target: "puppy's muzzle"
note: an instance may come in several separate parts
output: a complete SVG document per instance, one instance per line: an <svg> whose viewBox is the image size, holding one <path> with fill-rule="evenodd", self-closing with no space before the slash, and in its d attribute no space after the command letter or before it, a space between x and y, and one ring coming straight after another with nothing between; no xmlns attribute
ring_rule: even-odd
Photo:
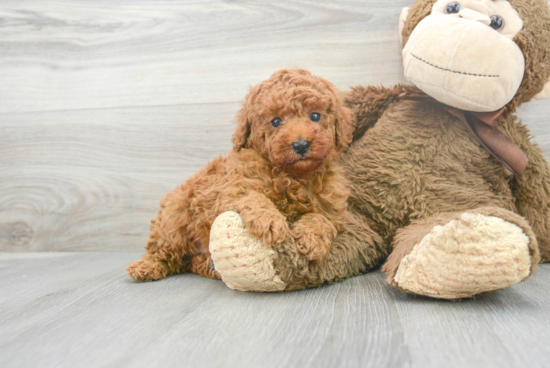
<svg viewBox="0 0 550 368"><path fill-rule="evenodd" d="M301 140L297 142L293 142L291 145L292 150L298 154L304 156L310 149L310 142L308 141Z"/></svg>

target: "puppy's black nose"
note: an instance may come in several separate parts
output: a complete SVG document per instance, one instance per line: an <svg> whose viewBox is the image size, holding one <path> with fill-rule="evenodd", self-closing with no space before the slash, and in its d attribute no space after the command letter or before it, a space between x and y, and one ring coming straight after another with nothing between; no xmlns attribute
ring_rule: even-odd
<svg viewBox="0 0 550 368"><path fill-rule="evenodd" d="M304 155L309 151L310 147L310 143L311 142L307 141L300 140L300 141L292 143L291 146L293 151L303 156Z"/></svg>

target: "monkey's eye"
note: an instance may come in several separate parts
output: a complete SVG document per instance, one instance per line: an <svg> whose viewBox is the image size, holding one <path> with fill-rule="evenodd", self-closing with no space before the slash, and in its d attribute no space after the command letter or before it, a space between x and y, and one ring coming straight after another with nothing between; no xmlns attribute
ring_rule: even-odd
<svg viewBox="0 0 550 368"><path fill-rule="evenodd" d="M319 122L321 119L321 115L318 113L312 113L309 118L310 118L311 121L315 122Z"/></svg>
<svg viewBox="0 0 550 368"><path fill-rule="evenodd" d="M275 128L277 128L280 124L282 121L282 119L278 118L276 118L271 121L271 125Z"/></svg>
<svg viewBox="0 0 550 368"><path fill-rule="evenodd" d="M491 16L491 20L490 27L498 31L502 30L504 27L504 20L502 17L495 15L493 16Z"/></svg>
<svg viewBox="0 0 550 368"><path fill-rule="evenodd" d="M461 6L459 3L455 2L452 2L448 4L445 10L445 13L448 14L456 14L460 12L461 10Z"/></svg>

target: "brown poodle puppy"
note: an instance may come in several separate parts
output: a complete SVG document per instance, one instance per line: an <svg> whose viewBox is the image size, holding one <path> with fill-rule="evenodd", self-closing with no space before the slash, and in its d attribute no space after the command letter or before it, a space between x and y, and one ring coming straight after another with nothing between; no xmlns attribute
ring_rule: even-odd
<svg viewBox="0 0 550 368"><path fill-rule="evenodd" d="M249 233L261 239L266 246L272 246L293 238L298 249L308 260L318 262L326 257L334 240L344 221L348 196L347 183L336 160L352 140L352 125L350 111L344 107L337 91L331 83L302 69L289 69L276 72L270 78L250 90L238 115L238 127L232 139L233 149L226 157L219 157L174 190L161 200L161 208L151 226L151 234L143 258L130 264L127 269L128 274L137 281L159 280L171 274L190 271L211 278L221 278L213 269L209 251L210 228L217 216L232 209L240 214Z"/></svg>

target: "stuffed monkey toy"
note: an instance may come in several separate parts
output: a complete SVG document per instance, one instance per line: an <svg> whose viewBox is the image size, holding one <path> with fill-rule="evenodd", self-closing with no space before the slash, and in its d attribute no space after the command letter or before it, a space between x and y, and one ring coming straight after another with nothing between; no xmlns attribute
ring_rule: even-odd
<svg viewBox="0 0 550 368"><path fill-rule="evenodd" d="M227 212L218 217L212 228L210 250L216 269L230 288L251 291L280 291L301 289L338 281L374 269L382 264L389 284L409 293L444 299L458 299L484 295L525 280L535 272L538 262L550 262L550 168L540 148L532 142L529 131L514 115L518 106L534 98L550 98L550 10L546 0L417 0L410 9L403 9L400 24L405 76L412 84L392 87L356 87L344 97L353 114L355 122L354 141L342 159L351 187L346 224L333 243L329 256L319 264L309 262L297 252L292 240L269 249L247 233L237 212Z"/></svg>

